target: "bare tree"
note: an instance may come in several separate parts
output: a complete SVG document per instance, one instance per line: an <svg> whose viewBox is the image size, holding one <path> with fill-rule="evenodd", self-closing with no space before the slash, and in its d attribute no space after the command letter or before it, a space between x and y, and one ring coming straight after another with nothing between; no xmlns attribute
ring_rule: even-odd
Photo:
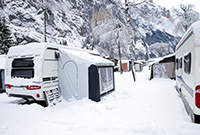
<svg viewBox="0 0 200 135"><path fill-rule="evenodd" d="M181 4L179 9L175 9L174 7L174 11L177 17L181 19L180 20L177 25L178 25L179 29L180 27L180 26L185 30L183 31L187 31L187 30L190 26L192 24L198 20L199 20L199 14L195 11L193 10L194 6L195 5L187 4Z"/></svg>
<svg viewBox="0 0 200 135"><path fill-rule="evenodd" d="M135 58L134 54L135 48L133 33L132 32L130 19L131 19L129 11L131 7L136 7L136 6L141 4L145 2L146 2L146 0L142 1L143 2L131 4L129 1L130 0L125 0L125 9L126 19L127 27L130 38L129 45L130 61L131 61L130 66L132 73L134 82L135 81L136 81L135 73L134 68L134 59L135 61L134 57Z"/></svg>
<svg viewBox="0 0 200 135"><path fill-rule="evenodd" d="M53 11L58 9L58 7L57 3L53 0L38 0L37 2L37 6L43 10L44 16L44 33L43 31L44 37L44 42L47 42L47 20L48 16L47 11L49 10Z"/></svg>

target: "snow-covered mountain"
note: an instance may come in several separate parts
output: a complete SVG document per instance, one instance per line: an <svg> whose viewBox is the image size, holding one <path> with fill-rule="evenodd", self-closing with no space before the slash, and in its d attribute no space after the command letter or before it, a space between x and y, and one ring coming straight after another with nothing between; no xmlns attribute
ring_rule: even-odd
<svg viewBox="0 0 200 135"><path fill-rule="evenodd" d="M43 36L44 8L47 7L47 41L57 43L66 44L70 46L74 46L91 49L97 49L100 54L105 55L110 55L110 49L112 45L114 48L114 53L115 57L118 57L118 44L116 39L117 35L117 31L119 31L119 36L122 54L123 59L129 58L129 49L128 42L130 41L130 37L128 33L125 14L124 7L120 0L68 0L31 0L33 1L25 0L4 0L0 2L0 15L5 17L9 26L13 33L13 35L17 45L32 42L43 42ZM137 6L134 6L130 8L132 35L134 35L135 55L136 59L145 59L147 52L152 57L158 57L173 53L176 45L179 40L182 33L175 33L175 20L171 15L169 10L167 10L163 7L156 5L150 1ZM120 29L115 26L120 23L121 27Z"/></svg>

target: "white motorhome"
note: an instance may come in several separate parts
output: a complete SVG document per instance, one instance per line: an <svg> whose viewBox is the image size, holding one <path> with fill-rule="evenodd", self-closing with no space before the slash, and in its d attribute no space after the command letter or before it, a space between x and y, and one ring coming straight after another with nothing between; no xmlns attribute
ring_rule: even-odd
<svg viewBox="0 0 200 135"><path fill-rule="evenodd" d="M44 43L32 43L27 45L11 47L8 53L7 63L6 68L6 79L5 81L6 91L9 96L20 97L27 99L32 98L38 101L44 101L55 92L59 91L63 97L67 100L71 98L80 99L86 97L95 101L100 101L100 97L110 91L114 90L114 77L113 70L114 64L110 61L102 58L102 57L91 54L91 52L85 51L81 49L58 45L54 44Z"/></svg>
<svg viewBox="0 0 200 135"><path fill-rule="evenodd" d="M200 121L200 75L199 77L200 71L200 22L195 22L184 35L178 44L176 48L176 86L179 93L185 105L187 111L191 117L194 122L199 123Z"/></svg>

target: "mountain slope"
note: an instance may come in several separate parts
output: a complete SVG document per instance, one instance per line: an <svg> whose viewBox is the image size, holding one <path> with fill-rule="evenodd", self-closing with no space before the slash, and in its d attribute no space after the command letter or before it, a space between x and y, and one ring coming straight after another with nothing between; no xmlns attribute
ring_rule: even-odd
<svg viewBox="0 0 200 135"><path fill-rule="evenodd" d="M129 56L129 48L128 44L130 40L130 37L128 33L124 9L124 5L120 3L120 1L107 0L103 1L97 0L48 0L45 2L41 0L35 0L31 1L27 0L4 0L0 5L1 16L5 16L8 24L13 33L13 35L17 45L24 44L31 42L40 42L44 41L43 34L44 11L43 8L47 8L47 42L66 44L70 46L75 46L83 48L94 49L94 48L98 50L101 55L110 55L110 49L112 45L114 49L114 56L118 58L118 44L116 39L118 30L119 32L119 39L122 51L122 57L126 60ZM148 51L150 57L160 57L174 52L174 49L180 37L174 34L173 30L175 29L173 24L174 20L171 16L169 11L162 7L156 5L150 2L148 2L135 7L130 8L132 34L134 35L135 55L136 59L144 59ZM160 48L169 48L164 50L161 54ZM121 27L120 29L115 27L120 23Z"/></svg>

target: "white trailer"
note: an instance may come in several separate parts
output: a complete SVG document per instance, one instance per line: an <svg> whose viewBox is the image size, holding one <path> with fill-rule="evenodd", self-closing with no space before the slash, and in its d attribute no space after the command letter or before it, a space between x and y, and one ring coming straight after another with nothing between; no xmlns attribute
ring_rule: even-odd
<svg viewBox="0 0 200 135"><path fill-rule="evenodd" d="M176 48L176 86L179 93L185 105L187 111L190 116L195 123L199 123L200 121L200 70L200 22L195 22L184 35L178 44Z"/></svg>
<svg viewBox="0 0 200 135"><path fill-rule="evenodd" d="M25 45L12 47L9 49L6 68L6 76L5 85L8 96L21 97L27 99L33 99L37 101L48 101L55 97L59 99L60 91L62 96L67 100L73 97L77 99L80 99L84 97L87 97L95 101L100 101L100 96L114 89L114 79L113 70L114 64L111 62L98 56L95 56L81 49L77 49L59 45L46 43L33 43ZM112 73L110 74L106 71L105 73L98 70L95 77L94 74L90 74L91 70L89 69L93 66L98 67L102 66L111 70ZM106 79L110 77L111 74L111 81L109 86L100 78L102 74L106 74ZM98 82L93 82L96 77ZM99 85L103 82L102 86ZM94 60L92 63L92 59Z"/></svg>
<svg viewBox="0 0 200 135"><path fill-rule="evenodd" d="M11 47L9 50L7 59L5 79L5 85L8 96L19 97L21 97L25 99L33 99L39 101L45 101L44 91L53 90L58 90L58 60L57 56L58 50L58 46L49 44L47 44L31 43L31 44L20 46Z"/></svg>

